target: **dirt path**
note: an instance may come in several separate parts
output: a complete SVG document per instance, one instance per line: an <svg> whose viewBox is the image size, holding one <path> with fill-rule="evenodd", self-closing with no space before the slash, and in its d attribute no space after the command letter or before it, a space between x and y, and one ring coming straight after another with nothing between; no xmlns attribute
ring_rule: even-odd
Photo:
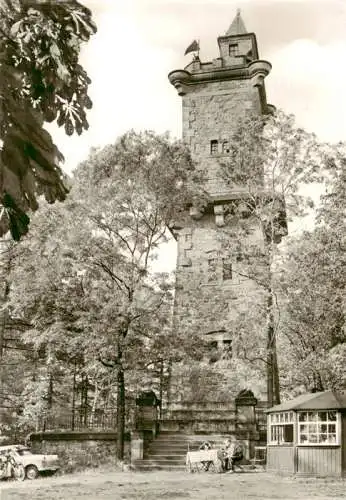
<svg viewBox="0 0 346 500"><path fill-rule="evenodd" d="M346 485L343 480L317 479L304 479L284 478L264 473L222 474L203 473L197 474L166 472L130 473L132 472L91 472L18 483L1 483L0 500L105 500L163 500L167 499L174 500L180 499L199 500L251 500L256 499L260 500L269 499L285 500L302 499L306 500L327 499L346 499Z"/></svg>

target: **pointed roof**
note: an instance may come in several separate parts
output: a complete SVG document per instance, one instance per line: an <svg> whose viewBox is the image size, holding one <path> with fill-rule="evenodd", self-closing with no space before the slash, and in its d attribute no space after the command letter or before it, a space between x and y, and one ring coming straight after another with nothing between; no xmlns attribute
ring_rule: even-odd
<svg viewBox="0 0 346 500"><path fill-rule="evenodd" d="M248 33L243 20L241 16L241 12L238 8L236 16L230 26L226 33L226 36L230 36Z"/></svg>

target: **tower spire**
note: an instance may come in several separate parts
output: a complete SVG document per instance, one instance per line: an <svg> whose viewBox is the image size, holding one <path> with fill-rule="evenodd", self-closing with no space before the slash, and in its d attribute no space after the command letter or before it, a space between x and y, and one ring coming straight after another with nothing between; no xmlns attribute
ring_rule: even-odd
<svg viewBox="0 0 346 500"><path fill-rule="evenodd" d="M238 7L237 12L236 17L235 17L226 33L226 36L230 36L235 35L244 34L248 33L243 20L241 16L241 11Z"/></svg>

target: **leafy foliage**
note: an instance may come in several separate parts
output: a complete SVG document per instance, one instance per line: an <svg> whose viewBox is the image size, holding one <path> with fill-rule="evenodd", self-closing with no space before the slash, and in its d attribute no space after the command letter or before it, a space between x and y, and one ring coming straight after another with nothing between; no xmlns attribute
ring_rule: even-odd
<svg viewBox="0 0 346 500"><path fill-rule="evenodd" d="M246 278L264 292L264 297L258 299L258 311L253 311L254 307L245 315L238 315L234 329L238 337L237 345L243 358L264 365L267 373L267 394L269 405L279 401L279 375L276 344L278 331L278 298L275 282L276 264L280 258L282 251L278 245L287 234L288 224L308 214L314 208L314 201L309 195L309 188L325 181L325 169L328 163L337 157L337 151L328 145L319 142L315 136L296 126L294 117L280 111L271 116L249 116L241 118L231 140L229 154L220 160L220 175L227 186L238 194L238 198L227 206L227 223L224 228L223 244L225 248L238 246L239 261L238 272L242 278ZM263 327L268 339L263 339ZM261 342L253 342L254 337ZM257 241L254 245L254 236Z"/></svg>
<svg viewBox="0 0 346 500"><path fill-rule="evenodd" d="M194 356L195 351L192 336L184 345L182 340L172 333L171 318L173 280L168 274L155 272L153 266L158 246L168 238L167 226L193 195L199 196L198 181L188 150L178 141L170 141L167 136L157 136L150 132L139 134L128 132L113 145L93 153L77 170L70 195L64 204L52 207L42 206L33 219L31 233L16 247L16 263L12 271L10 300L12 316L27 321L28 327L22 337L23 342L41 356L39 364L45 368L45 379L54 381L54 404L62 403L60 387L69 387L70 394L75 366L79 380L88 378L90 386L88 401L93 400L98 411L107 400L107 390L118 403L118 426L120 447L126 421L125 398L142 385L145 377L152 386L155 371L172 360L182 358L185 344ZM65 371L65 383L59 376ZM125 391L128 382L131 389Z"/></svg>
<svg viewBox="0 0 346 500"><path fill-rule="evenodd" d="M43 194L50 204L56 200L64 200L68 191L66 181L60 167L63 157L54 144L50 135L43 127L44 122L56 121L59 126L64 126L67 135L72 135L75 131L79 134L88 127L85 110L92 105L87 93L90 80L78 61L81 42L87 41L96 30L89 10L75 0L64 2L14 0L3 0L0 4L0 63L2 76L0 84L0 133L1 145L0 168L0 236L11 230L12 237L17 240L28 231L29 218L27 212L36 210L38 205L37 198Z"/></svg>
<svg viewBox="0 0 346 500"><path fill-rule="evenodd" d="M328 166L327 175L329 180L327 184L327 193L322 199L322 204L319 209L319 223L312 232L303 234L301 239L291 241L289 254L279 267L277 287L281 300L281 319L280 330L284 335L286 368L283 383L290 390L302 387L306 390L344 389L346 382L344 369L346 352L345 309L346 302L345 285L346 280L345 241L346 228L345 195L345 145L338 145L330 150Z"/></svg>

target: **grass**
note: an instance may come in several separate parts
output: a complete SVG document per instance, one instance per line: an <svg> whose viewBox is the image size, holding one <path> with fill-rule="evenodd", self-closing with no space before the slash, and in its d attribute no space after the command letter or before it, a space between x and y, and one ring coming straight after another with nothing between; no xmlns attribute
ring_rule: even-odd
<svg viewBox="0 0 346 500"><path fill-rule="evenodd" d="M285 500L302 499L306 500L327 499L346 499L345 483L343 480L283 477L265 473L243 473L227 474L205 473L193 474L173 472L115 472L108 470L98 471L27 481L21 483L9 482L1 482L0 500L111 500L179 500L183 499L196 500L235 500L256 499L261 500L270 499Z"/></svg>

